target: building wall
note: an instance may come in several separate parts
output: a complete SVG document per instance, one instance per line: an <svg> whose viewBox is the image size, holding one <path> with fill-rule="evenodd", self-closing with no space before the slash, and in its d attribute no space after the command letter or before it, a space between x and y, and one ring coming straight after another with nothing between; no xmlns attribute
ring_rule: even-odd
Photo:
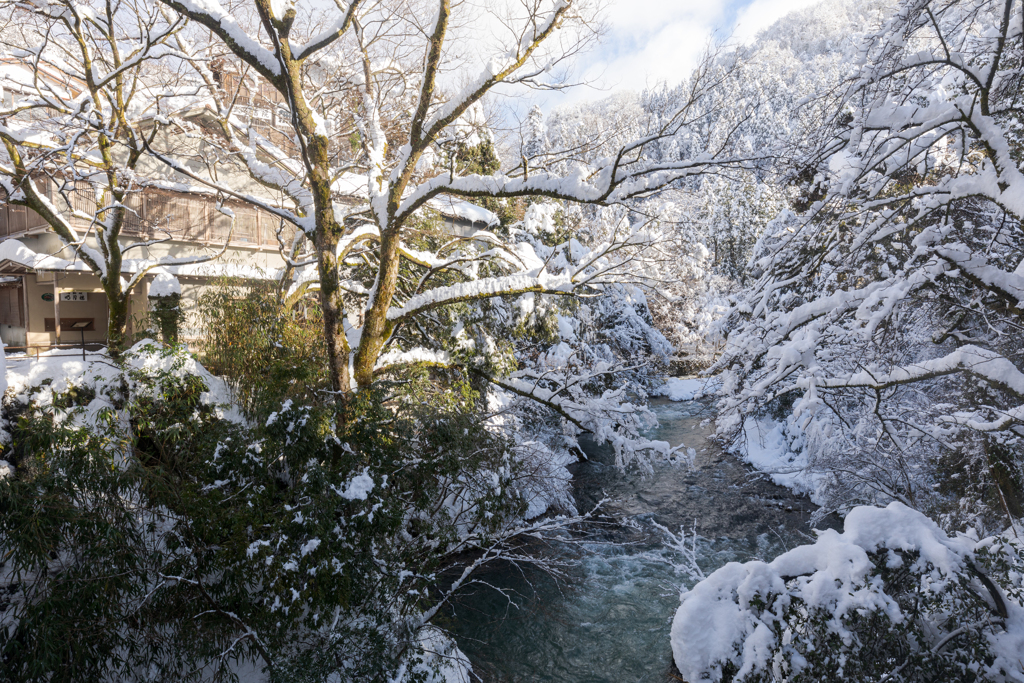
<svg viewBox="0 0 1024 683"><path fill-rule="evenodd" d="M70 318L94 318L94 331L85 331L85 342L105 342L108 320L106 297L101 288L98 277L88 274L66 274L58 276L57 283L60 289L66 291L89 291L88 301L82 302L61 301L60 314L63 321L61 343L75 343L82 339L81 332L69 330L67 326ZM44 300L43 294L53 294L53 280L48 274L27 276L29 308L28 345L45 345L55 343L55 331L44 331L45 318L55 318L53 302ZM182 278L182 295L181 304L183 316L179 330L183 341L199 339L203 334L198 324L198 299L218 280L209 278ZM150 303L148 296L149 277L133 291L129 311L129 334L137 334L152 327L149 317Z"/></svg>
<svg viewBox="0 0 1024 683"><path fill-rule="evenodd" d="M61 301L62 343L74 343L82 340L82 332L69 330L70 319L88 318L93 320L93 329L85 332L85 342L105 342L108 321L106 299L98 278L88 272L44 273L24 275L23 304L27 304L25 320L21 321L27 345L48 345L56 342L56 333L45 329L46 318L56 318L54 307L54 276L59 290L88 292L88 301ZM203 266L211 276L195 277L181 276L183 317L179 333L183 341L201 340L203 334L198 324L197 303L203 292L217 283L216 272L231 272L233 265L244 266L251 275L253 267L268 275L285 265L276 245L260 239L262 243L244 244L234 243L219 257ZM182 238L131 249L124 257L135 259L211 255L220 250L220 244L190 242ZM19 234L17 240L38 254L47 254L74 261L74 255L53 233L44 229L30 234ZM149 327L148 277L133 292L129 313L129 333L134 334ZM453 216L443 216L444 229L455 236L469 236L486 225ZM123 237L122 248L134 241L134 237ZM192 201L187 195L182 195L181 202Z"/></svg>
<svg viewBox="0 0 1024 683"><path fill-rule="evenodd" d="M203 294L209 290L217 282L204 279L186 278L181 281L181 299L180 304L182 311L182 315L179 326L179 336L182 341L201 341L205 335L199 313L199 301Z"/></svg>

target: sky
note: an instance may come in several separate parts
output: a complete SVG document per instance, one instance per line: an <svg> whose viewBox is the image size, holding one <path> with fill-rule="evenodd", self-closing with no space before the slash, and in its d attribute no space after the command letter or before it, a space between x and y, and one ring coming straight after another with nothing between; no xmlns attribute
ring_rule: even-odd
<svg viewBox="0 0 1024 683"><path fill-rule="evenodd" d="M588 84L562 93L548 94L540 104L544 110L580 101L600 99L620 89L638 90L664 82L671 86L677 84L696 64L701 54L711 41L728 39L732 43L747 43L754 39L759 32L790 12L814 4L819 0L607 0L605 14L608 31L601 43L577 59L576 78Z"/></svg>

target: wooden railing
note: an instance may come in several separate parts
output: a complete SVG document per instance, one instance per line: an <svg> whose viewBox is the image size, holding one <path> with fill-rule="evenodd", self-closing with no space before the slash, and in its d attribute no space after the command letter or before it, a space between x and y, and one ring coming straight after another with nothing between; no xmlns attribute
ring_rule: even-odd
<svg viewBox="0 0 1024 683"><path fill-rule="evenodd" d="M51 350L71 350L75 353L53 354L57 356L71 356L84 355L84 351L94 352L107 348L107 341L96 341L76 342L21 345L6 345L3 350L8 360L23 360L34 356L37 360L41 354ZM186 346L192 351L202 347L202 340L182 339L178 342ZM169 348L167 344L159 340L151 340L156 344ZM10 353L24 353L25 356L11 356Z"/></svg>
<svg viewBox="0 0 1024 683"><path fill-rule="evenodd" d="M4 353L8 360L21 360L32 357L33 351L37 361L41 352L64 349L74 351L74 353L52 354L56 356L73 356L82 355L84 360L85 351L96 351L107 347L105 342L87 342L83 345L80 341L76 343L46 344L34 344L17 346L9 345L4 348ZM9 355L13 353L25 353L24 357Z"/></svg>

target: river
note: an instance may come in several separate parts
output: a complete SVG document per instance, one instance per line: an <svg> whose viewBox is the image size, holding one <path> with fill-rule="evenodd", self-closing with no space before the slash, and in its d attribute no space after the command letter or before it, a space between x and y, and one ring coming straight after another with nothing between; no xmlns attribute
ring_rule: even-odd
<svg viewBox="0 0 1024 683"><path fill-rule="evenodd" d="M666 537L656 523L678 532L681 525L691 530L696 522L698 563L705 574L730 561L770 558L809 539L810 502L758 477L708 439L712 432L710 405L698 401L674 403L662 398L651 402L661 424L650 437L693 447L698 454L692 467L667 463L656 464L653 475L623 474L612 466L611 454L603 448L587 447L589 461L573 466L575 493L579 510L590 510L597 501L608 496L605 523L592 525L572 544L556 544L540 550L553 560L567 563L561 579L531 567L494 566L476 577L490 585L476 584L458 598L441 624L450 630L473 664L475 674L486 683L536 682L579 683L662 683L675 680L669 645L670 624L679 602L680 587L693 582L677 568L682 558L665 544Z"/></svg>

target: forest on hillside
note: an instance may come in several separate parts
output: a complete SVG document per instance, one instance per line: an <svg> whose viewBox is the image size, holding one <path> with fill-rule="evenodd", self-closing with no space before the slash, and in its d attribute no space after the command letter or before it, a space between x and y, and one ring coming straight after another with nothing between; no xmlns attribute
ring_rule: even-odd
<svg viewBox="0 0 1024 683"><path fill-rule="evenodd" d="M718 41L677 82L554 108L526 105L534 95L572 87L566 71L583 51L602 49L601 6L585 0L334 0L0 0L0 200L38 215L55 248L39 254L12 237L0 243L0 286L62 269L93 279L107 306L104 347L2 354L0 456L0 681L354 681L464 683L473 680L598 680L550 663L500 669L469 625L569 604L588 589L587 566L628 556L661 569L657 597L672 613L649 631L671 662L653 675L687 681L1024 682L1024 3L1018 0L828 0L787 15L746 44ZM222 245L173 250L172 201L143 215L155 193L205 201L204 220L223 227ZM242 207L270 228L274 270L226 254L247 219ZM481 589L506 603L483 622L465 614L485 610ZM722 506L756 511L731 533ZM614 681L648 675L595 662ZM669 510L674 498L697 511L690 523ZM660 484L661 509L635 502ZM566 640L595 624L561 622ZM801 514L779 525L771 502ZM634 625L600 638L632 643ZM222 268L198 289L196 267ZM734 489L715 501L714 478Z"/></svg>

